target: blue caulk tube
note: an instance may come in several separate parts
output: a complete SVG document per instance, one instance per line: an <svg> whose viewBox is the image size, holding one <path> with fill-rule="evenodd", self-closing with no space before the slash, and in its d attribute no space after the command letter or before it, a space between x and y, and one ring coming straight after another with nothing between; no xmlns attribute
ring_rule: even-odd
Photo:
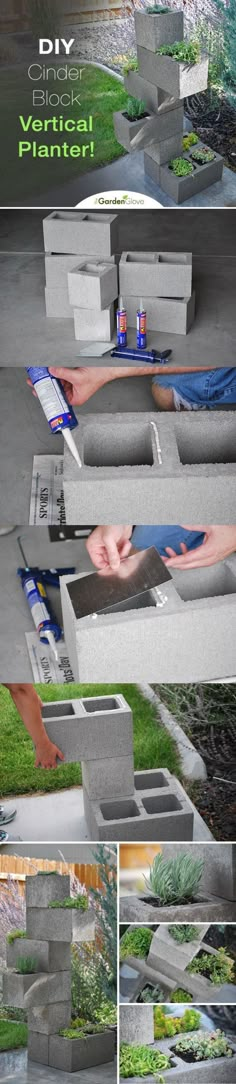
<svg viewBox="0 0 236 1084"><path fill-rule="evenodd" d="M123 299L120 295L118 303L117 317L117 346L127 346L127 314L123 303Z"/></svg>
<svg viewBox="0 0 236 1084"><path fill-rule="evenodd" d="M137 311L137 348L143 350L146 348L147 339L146 330L147 318L145 308L144 310L142 299L140 299L140 303L139 308Z"/></svg>
<svg viewBox="0 0 236 1084"><path fill-rule="evenodd" d="M26 367L26 371L32 383L40 402L50 427L52 433L61 432L69 448L79 467L83 466L72 435L71 430L77 427L78 423L75 413L68 403L64 391L61 381L57 378L50 374L47 367Z"/></svg>
<svg viewBox="0 0 236 1084"><path fill-rule="evenodd" d="M58 660L58 655L56 647L56 642L61 638L62 634L61 628L57 623L50 609L45 589L39 569L35 568L28 568L20 537L17 539L25 567L17 570L28 605L30 609L33 622L41 641L49 645L57 662Z"/></svg>

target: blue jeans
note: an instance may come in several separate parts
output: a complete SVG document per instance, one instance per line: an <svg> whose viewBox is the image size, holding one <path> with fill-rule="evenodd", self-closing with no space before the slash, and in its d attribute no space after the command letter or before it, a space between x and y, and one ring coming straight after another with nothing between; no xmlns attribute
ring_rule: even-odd
<svg viewBox="0 0 236 1084"><path fill-rule="evenodd" d="M167 556L166 551L166 546L170 546L177 554L181 554L180 543L184 542L190 550L195 549L203 543L204 539L204 533L196 530L188 530L180 525L148 526L140 525L142 526L135 526L132 535L132 544L138 549L145 549L151 546L155 546L161 556Z"/></svg>
<svg viewBox="0 0 236 1084"><path fill-rule="evenodd" d="M218 405L236 404L236 368L225 368L206 370L207 371L178 374L154 376L152 383L172 389L174 397L174 403L177 410L183 405L187 409L207 409L212 410Z"/></svg>

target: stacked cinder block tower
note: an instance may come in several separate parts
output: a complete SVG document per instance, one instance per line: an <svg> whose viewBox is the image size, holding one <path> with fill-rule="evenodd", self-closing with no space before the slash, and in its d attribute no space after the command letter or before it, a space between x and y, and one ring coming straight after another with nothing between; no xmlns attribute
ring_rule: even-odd
<svg viewBox="0 0 236 1084"><path fill-rule="evenodd" d="M75 338L87 340L92 339L110 341L114 326L114 304L118 295L118 281L116 261L117 245L117 215L90 213L75 211L54 211L43 220L46 285L45 290L46 312L49 317L74 318Z"/></svg>
<svg viewBox="0 0 236 1084"><path fill-rule="evenodd" d="M7 970L3 977L3 993L4 1003L28 1009L28 1057L34 1061L60 1069L77 1070L111 1060L114 1055L114 1037L110 1031L80 1039L71 1040L59 1034L60 1029L69 1028L71 1018L71 943L93 941L95 937L95 918L93 910L89 906L86 910L65 906L70 894L70 876L51 872L26 877L26 937L16 939L7 946ZM36 971L30 974L18 973L16 967L19 958L32 956L37 964ZM49 907L54 900L59 906Z"/></svg>
<svg viewBox="0 0 236 1084"><path fill-rule="evenodd" d="M216 153L202 164L191 156L193 150L202 150L203 146L199 138L197 146L183 151L184 98L207 89L208 73L208 59L203 55L197 63L188 63L174 59L170 56L157 53L159 47L183 40L184 33L183 12L168 10L161 13L150 13L150 6L148 11L134 11L138 66L138 71L130 70L124 79L125 86L129 94L139 99L145 103L147 114L136 120L131 120L125 112L114 114L114 125L117 139L128 151L144 149L144 168L148 175L177 203L187 200L222 177L223 165L223 158ZM170 166L171 160L183 156L191 165L191 171L182 176L176 175Z"/></svg>
<svg viewBox="0 0 236 1084"><path fill-rule="evenodd" d="M156 771L134 772L133 751L133 723L131 709L121 694L117 694L112 697L106 696L47 704L43 708L43 720L49 739L59 745L67 762L81 761L85 818L88 826L90 838L98 840L148 840L157 838L161 840L180 839L193 840L193 810L185 792L175 777L171 776L168 770Z"/></svg>

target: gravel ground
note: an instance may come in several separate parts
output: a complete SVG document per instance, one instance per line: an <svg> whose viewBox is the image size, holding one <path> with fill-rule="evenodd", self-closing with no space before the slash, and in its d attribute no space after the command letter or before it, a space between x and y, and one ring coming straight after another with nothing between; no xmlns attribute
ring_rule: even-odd
<svg viewBox="0 0 236 1084"><path fill-rule="evenodd" d="M127 18L98 22L92 26L91 24L85 24L80 27L79 40L79 49L77 43L76 55L85 59L104 63L118 72L122 71L124 60L120 59L132 50L136 56L134 20L131 16ZM69 36L73 36L73 27L71 27L71 34L69 29Z"/></svg>

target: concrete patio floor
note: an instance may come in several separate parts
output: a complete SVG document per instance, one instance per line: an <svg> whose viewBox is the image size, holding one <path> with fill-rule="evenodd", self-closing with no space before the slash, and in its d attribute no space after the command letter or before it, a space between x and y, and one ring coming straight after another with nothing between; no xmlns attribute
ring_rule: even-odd
<svg viewBox="0 0 236 1084"><path fill-rule="evenodd" d="M28 1061L26 1050L19 1051L15 1050L0 1054L0 1076L1 1084L13 1084L16 1077L18 1084L54 1084L58 1081L62 1084L71 1084L72 1080L81 1082L81 1084L115 1084L117 1075L115 1062L108 1063L95 1067L71 1074L63 1071L58 1071L32 1061Z"/></svg>

